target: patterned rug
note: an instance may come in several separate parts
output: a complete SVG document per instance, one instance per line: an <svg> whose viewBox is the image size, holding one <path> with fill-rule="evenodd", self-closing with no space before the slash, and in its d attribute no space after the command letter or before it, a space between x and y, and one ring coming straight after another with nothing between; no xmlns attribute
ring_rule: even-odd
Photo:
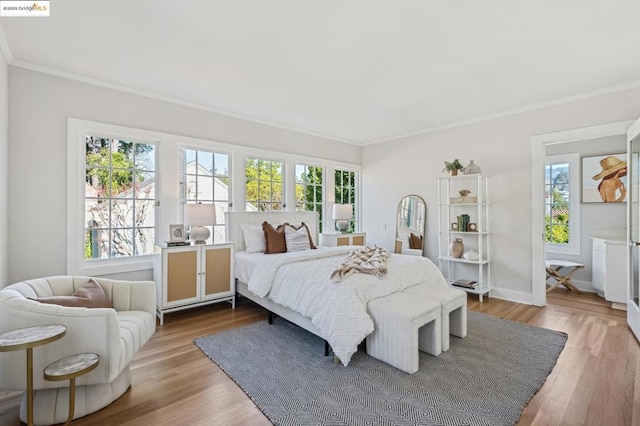
<svg viewBox="0 0 640 426"><path fill-rule="evenodd" d="M553 368L567 340L566 334L510 321L474 312L468 312L468 336L463 339L452 337L450 350L434 357L420 352L420 367L417 373L410 375L372 358L360 351L356 353L347 367L334 364L332 356L324 357L323 340L280 318L271 326L265 321L196 339L195 344L239 385L269 419L276 425L511 425L517 422L525 406L540 388Z"/></svg>

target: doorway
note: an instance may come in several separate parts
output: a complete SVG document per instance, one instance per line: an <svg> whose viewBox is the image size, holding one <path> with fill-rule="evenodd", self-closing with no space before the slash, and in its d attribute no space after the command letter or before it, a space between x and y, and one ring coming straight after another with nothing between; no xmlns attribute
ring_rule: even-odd
<svg viewBox="0 0 640 426"><path fill-rule="evenodd" d="M564 144L622 135L626 137L627 131L634 121L624 121L615 123L540 135L532 137L532 253L532 304L536 306L546 306L545 242L545 230L544 226L545 216L545 182L544 178L545 160L548 147L552 145Z"/></svg>

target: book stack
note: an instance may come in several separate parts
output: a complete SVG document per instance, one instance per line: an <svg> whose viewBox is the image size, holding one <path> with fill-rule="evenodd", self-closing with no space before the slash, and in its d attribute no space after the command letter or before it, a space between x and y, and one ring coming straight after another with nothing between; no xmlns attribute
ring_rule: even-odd
<svg viewBox="0 0 640 426"><path fill-rule="evenodd" d="M463 214L458 216L457 217L457 221L458 231L462 232L466 232L469 231L468 226L470 222L470 216L467 214Z"/></svg>
<svg viewBox="0 0 640 426"><path fill-rule="evenodd" d="M191 244L191 241L166 241L166 247L188 246L192 245Z"/></svg>
<svg viewBox="0 0 640 426"><path fill-rule="evenodd" d="M478 285L477 281L461 279L459 279L451 283L454 286L470 289L475 289Z"/></svg>

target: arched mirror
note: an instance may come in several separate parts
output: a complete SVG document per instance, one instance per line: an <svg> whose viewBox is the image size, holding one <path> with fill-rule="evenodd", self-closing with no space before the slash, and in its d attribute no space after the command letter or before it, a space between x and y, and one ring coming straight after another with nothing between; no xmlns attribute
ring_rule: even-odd
<svg viewBox="0 0 640 426"><path fill-rule="evenodd" d="M426 204L420 196L414 195L408 195L401 200L398 206L397 215L395 253L408 254L421 256L423 253L423 244L425 240L426 220Z"/></svg>

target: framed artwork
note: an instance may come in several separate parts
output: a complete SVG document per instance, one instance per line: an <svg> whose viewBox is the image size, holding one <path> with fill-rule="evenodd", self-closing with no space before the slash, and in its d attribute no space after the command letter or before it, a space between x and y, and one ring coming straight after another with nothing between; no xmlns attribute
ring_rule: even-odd
<svg viewBox="0 0 640 426"><path fill-rule="evenodd" d="M582 157L582 203L619 203L626 202L627 198L627 153L620 153L587 157Z"/></svg>
<svg viewBox="0 0 640 426"><path fill-rule="evenodd" d="M170 229L170 234L169 232L170 238L169 242L181 242L185 241L185 238L184 225L180 224L176 224L172 225L169 225Z"/></svg>

